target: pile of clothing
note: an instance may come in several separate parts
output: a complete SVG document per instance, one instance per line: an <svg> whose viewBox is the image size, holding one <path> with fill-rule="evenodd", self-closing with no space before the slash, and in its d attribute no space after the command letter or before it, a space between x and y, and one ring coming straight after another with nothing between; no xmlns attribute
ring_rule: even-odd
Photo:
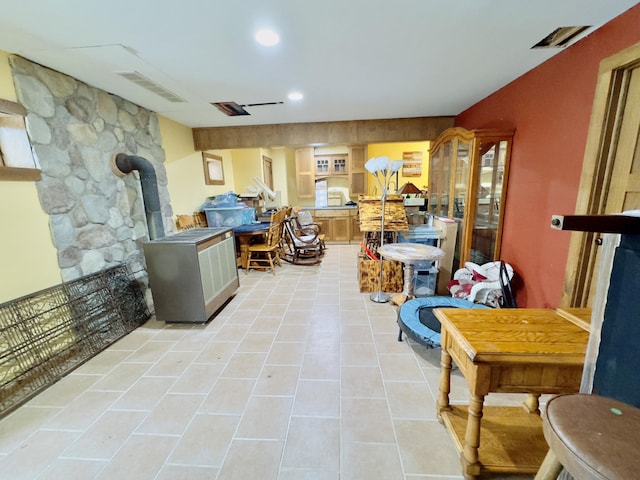
<svg viewBox="0 0 640 480"><path fill-rule="evenodd" d="M449 291L453 297L487 305L493 307L501 307L503 304L503 299L504 295L503 286L509 284L513 276L513 269L511 265L505 263L502 282L500 281L501 267L501 260L480 265L470 262L465 262L465 267L458 270L454 273L454 278L447 285Z"/></svg>

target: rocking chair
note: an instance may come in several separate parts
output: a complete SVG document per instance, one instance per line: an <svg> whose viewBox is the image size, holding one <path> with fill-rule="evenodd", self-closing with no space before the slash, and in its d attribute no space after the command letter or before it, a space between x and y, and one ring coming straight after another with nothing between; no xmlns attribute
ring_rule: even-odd
<svg viewBox="0 0 640 480"><path fill-rule="evenodd" d="M324 251L326 247L324 242L325 234L321 233L321 228L319 224L314 221L312 215L308 211L304 210L300 210L294 218L296 229L297 231L302 232L303 235L316 235L320 242L321 248Z"/></svg>
<svg viewBox="0 0 640 480"><path fill-rule="evenodd" d="M297 229L295 217L287 217L284 221L284 228L283 235L285 250L284 260L290 263L296 264L309 265L320 263L320 258L323 252L323 247L317 231L305 230Z"/></svg>

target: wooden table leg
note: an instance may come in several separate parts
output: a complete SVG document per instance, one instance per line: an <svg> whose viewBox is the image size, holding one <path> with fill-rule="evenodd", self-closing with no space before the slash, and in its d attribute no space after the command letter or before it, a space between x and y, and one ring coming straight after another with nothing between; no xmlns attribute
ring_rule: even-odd
<svg viewBox="0 0 640 480"><path fill-rule="evenodd" d="M563 467L553 452L550 449L545 457L541 466L536 475L534 480L555 480L561 472Z"/></svg>
<svg viewBox="0 0 640 480"><path fill-rule="evenodd" d="M470 394L470 398L465 436L465 442L461 457L464 478L468 480L475 479L480 473L480 465L479 461L478 450L480 443L480 435L481 421L483 410L484 395L480 395Z"/></svg>
<svg viewBox="0 0 640 480"><path fill-rule="evenodd" d="M452 368L452 359L445 347L445 337L443 332L442 340L440 372L439 389L439 393L437 403L437 415L438 419L442 424L443 420L441 414L444 411L450 411L451 409L449 401L450 385L450 376Z"/></svg>
<svg viewBox="0 0 640 480"><path fill-rule="evenodd" d="M240 263L242 268L246 270L248 267L248 262L249 252L248 254L249 245L247 244L240 244Z"/></svg>
<svg viewBox="0 0 640 480"><path fill-rule="evenodd" d="M411 299L413 296L413 280L414 268L413 264L409 263L404 263L404 276L403 294L407 299Z"/></svg>
<svg viewBox="0 0 640 480"><path fill-rule="evenodd" d="M528 394L524 404L529 413L540 415L539 402L540 394Z"/></svg>

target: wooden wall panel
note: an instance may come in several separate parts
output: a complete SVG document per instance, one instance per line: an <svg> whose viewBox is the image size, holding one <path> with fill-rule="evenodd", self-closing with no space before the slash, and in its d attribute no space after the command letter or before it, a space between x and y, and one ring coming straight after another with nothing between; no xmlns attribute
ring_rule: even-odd
<svg viewBox="0 0 640 480"><path fill-rule="evenodd" d="M454 117L422 117L398 119L364 120L329 122L223 127L193 128L194 150L272 147L276 146L299 147L314 144L340 145L421 141L434 140L440 133L453 125Z"/></svg>

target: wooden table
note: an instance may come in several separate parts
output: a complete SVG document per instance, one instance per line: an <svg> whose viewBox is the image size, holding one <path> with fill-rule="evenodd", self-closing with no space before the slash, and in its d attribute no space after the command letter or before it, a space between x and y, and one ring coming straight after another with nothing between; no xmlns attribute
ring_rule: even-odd
<svg viewBox="0 0 640 480"><path fill-rule="evenodd" d="M248 247L257 239L262 239L269 229L270 222L262 222L253 224L234 227L234 235L236 239L239 251L238 266L247 269L248 257Z"/></svg>
<svg viewBox="0 0 640 480"><path fill-rule="evenodd" d="M404 272L403 291L400 296L394 297L393 302L398 305L402 305L406 300L413 297L413 285L414 263L421 261L431 261L438 260L444 256L445 252L439 248L427 245L415 243L392 243L383 245L378 249L378 253L387 259L392 260L399 261L404 264Z"/></svg>
<svg viewBox="0 0 640 480"><path fill-rule="evenodd" d="M482 473L535 474L547 453L548 447L544 439L538 405L539 394L573 393L579 390L584 359L589 333L553 310L539 309L493 309L489 310L437 309L433 312L442 324L441 337L442 348L439 393L437 404L439 418L448 429L460 454L464 478L473 479ZM450 405L449 400L452 358L463 374L469 387L469 406ZM484 407L484 398L489 392L530 394L522 407Z"/></svg>

